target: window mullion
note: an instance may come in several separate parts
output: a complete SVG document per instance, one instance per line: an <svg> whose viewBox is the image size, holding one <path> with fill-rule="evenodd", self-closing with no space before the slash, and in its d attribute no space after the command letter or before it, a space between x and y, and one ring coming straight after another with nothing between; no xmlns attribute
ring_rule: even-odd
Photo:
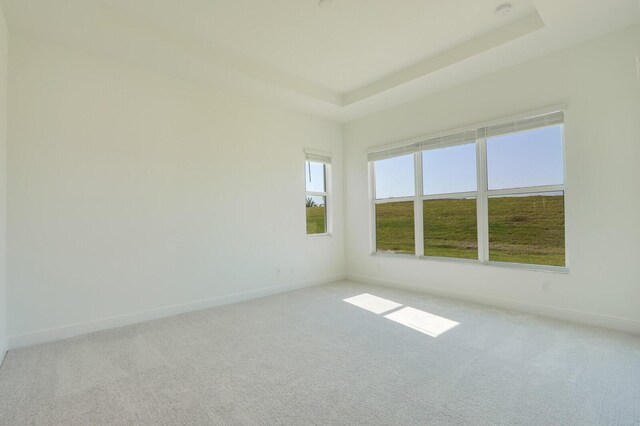
<svg viewBox="0 0 640 426"><path fill-rule="evenodd" d="M424 229L422 200L423 188L422 156L421 151L414 154L414 175L415 185L414 208L414 224L415 246L415 253L418 258L424 256Z"/></svg>
<svg viewBox="0 0 640 426"><path fill-rule="evenodd" d="M374 162L368 162L369 184L369 193L370 203L369 207L370 223L370 253L375 254L377 250L376 235L376 190L375 169Z"/></svg>
<svg viewBox="0 0 640 426"><path fill-rule="evenodd" d="M477 171L478 183L477 187L478 193L476 204L477 204L477 226L478 248L478 257L481 262L485 262L489 260L488 204L487 188L488 184L487 171L486 139L482 138L477 140Z"/></svg>

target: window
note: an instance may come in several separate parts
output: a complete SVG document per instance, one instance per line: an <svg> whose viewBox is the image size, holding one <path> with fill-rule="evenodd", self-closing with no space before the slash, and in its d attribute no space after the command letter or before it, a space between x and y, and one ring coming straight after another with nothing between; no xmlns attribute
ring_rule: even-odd
<svg viewBox="0 0 640 426"><path fill-rule="evenodd" d="M331 158L327 155L315 153L305 150L305 173L306 191L305 198L306 220L306 231L308 235L326 235L330 233L329 209L330 187L330 178Z"/></svg>
<svg viewBox="0 0 640 426"><path fill-rule="evenodd" d="M478 252L476 202L477 196L476 141L466 141L463 144L429 149L422 152L423 198L422 196L424 256L478 259Z"/></svg>
<svg viewBox="0 0 640 426"><path fill-rule="evenodd" d="M565 266L564 205L564 181L562 124L553 126L486 138L488 185L488 200L489 260L495 261L560 266Z"/></svg>
<svg viewBox="0 0 640 426"><path fill-rule="evenodd" d="M415 254L414 205L413 200L415 193L414 174L414 155L405 155L397 157L375 161L373 166L375 170L375 221L376 225L375 234L375 248L376 252Z"/></svg>
<svg viewBox="0 0 640 426"><path fill-rule="evenodd" d="M422 257L468 259L489 263L501 262L543 266L550 269L566 266L565 237L565 205L563 138L564 112L552 112L421 141L369 154L373 205L372 244L377 252L405 253Z"/></svg>

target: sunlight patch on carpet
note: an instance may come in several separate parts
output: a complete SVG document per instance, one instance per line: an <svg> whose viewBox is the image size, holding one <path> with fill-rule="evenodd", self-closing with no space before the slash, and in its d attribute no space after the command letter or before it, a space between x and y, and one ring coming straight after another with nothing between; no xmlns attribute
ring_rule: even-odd
<svg viewBox="0 0 640 426"><path fill-rule="evenodd" d="M435 338L460 324L458 322L442 317L417 309L409 307L406 307L387 315L384 317Z"/></svg>
<svg viewBox="0 0 640 426"><path fill-rule="evenodd" d="M365 293L349 298L342 300L348 303L377 314L381 314L402 306L402 304L398 303L366 293Z"/></svg>

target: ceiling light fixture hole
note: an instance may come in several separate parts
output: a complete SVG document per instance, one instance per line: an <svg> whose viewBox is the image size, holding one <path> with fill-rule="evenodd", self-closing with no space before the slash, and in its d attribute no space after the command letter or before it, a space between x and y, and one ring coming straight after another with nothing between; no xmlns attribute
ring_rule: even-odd
<svg viewBox="0 0 640 426"><path fill-rule="evenodd" d="M498 6L495 10L495 14L498 16L503 17L509 15L512 10L512 5L509 3L505 3Z"/></svg>

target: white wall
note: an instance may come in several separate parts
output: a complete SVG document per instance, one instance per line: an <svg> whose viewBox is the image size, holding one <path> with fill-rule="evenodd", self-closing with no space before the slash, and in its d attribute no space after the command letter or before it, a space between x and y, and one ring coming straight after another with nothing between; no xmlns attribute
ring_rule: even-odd
<svg viewBox="0 0 640 426"><path fill-rule="evenodd" d="M352 278L421 289L556 314L582 312L584 321L612 318L616 326L639 327L640 276L635 264L639 253L640 169L640 86L635 77L634 57L640 30L636 27L501 72L347 124L342 130L339 125L213 88L206 88L75 51L12 35L9 54L8 235L8 330L12 347L339 278L345 273L343 229L348 229L345 266ZM443 262L369 256L366 151L368 147L527 111L566 102L567 208L570 274L564 275ZM335 236L310 240L305 237L303 146L334 152ZM342 183L345 187L346 223L342 219ZM348 175L342 179L343 147ZM7 58L0 51L0 77ZM541 282L549 282L549 292L541 291ZM0 143L3 119L0 109Z"/></svg>
<svg viewBox="0 0 640 426"><path fill-rule="evenodd" d="M7 123L7 82L8 60L8 34L3 11L0 5L0 363L1 363L7 348L6 297L6 192L6 176Z"/></svg>
<svg viewBox="0 0 640 426"><path fill-rule="evenodd" d="M349 277L360 280L414 288L601 324L640 331L640 272L638 265L640 245L640 85L636 76L635 57L640 30L637 26L506 70L349 123L344 130L345 158L345 213L347 268ZM370 147L516 114L562 103L568 105L565 130L566 134L567 210L570 273L566 275L428 260L392 258L370 255L367 169L366 150ZM542 291L542 282L549 282L549 291Z"/></svg>
<svg viewBox="0 0 640 426"><path fill-rule="evenodd" d="M342 277L345 273L342 210L342 128L336 124L213 88L205 88L75 51L12 35L10 47L8 181L9 345L16 346L263 294ZM334 237L309 240L305 234L304 185L304 146L334 154Z"/></svg>

